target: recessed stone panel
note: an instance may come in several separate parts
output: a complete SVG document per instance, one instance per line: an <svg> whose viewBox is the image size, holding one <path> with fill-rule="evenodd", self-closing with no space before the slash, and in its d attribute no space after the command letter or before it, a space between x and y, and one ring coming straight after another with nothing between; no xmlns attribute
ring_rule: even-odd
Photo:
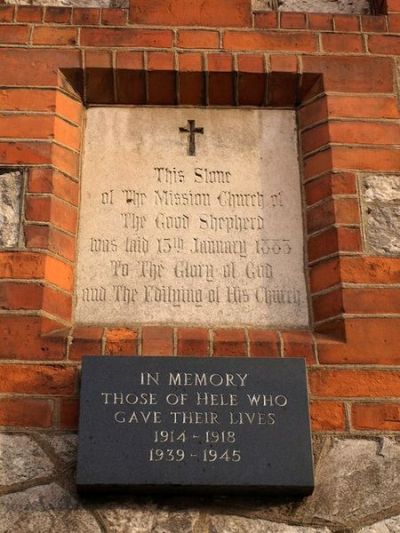
<svg viewBox="0 0 400 533"><path fill-rule="evenodd" d="M21 214L22 193L23 189L23 171L19 170L11 171L5 170L0 168L0 249L17 247L20 242Z"/></svg>
<svg viewBox="0 0 400 533"><path fill-rule="evenodd" d="M367 175L361 179L361 187L363 206L363 215L365 242L366 247L374 253L385 255L400 255L400 176L396 175Z"/></svg>
<svg viewBox="0 0 400 533"><path fill-rule="evenodd" d="M240 324L301 327L309 324L304 271L302 207L294 112L265 110L218 110L151 108L93 108L88 111L83 169L77 288L76 322L86 324L174 323L224 325Z"/></svg>

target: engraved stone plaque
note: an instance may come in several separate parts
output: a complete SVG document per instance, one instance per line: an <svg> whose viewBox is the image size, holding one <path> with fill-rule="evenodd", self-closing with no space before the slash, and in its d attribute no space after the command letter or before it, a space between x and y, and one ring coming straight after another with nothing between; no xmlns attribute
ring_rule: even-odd
<svg viewBox="0 0 400 533"><path fill-rule="evenodd" d="M305 363L302 359L233 358L119 357L84 357L82 372L77 483L81 490L182 490L249 493L253 491L284 492L309 495L313 488L313 470L308 409Z"/></svg>
<svg viewBox="0 0 400 533"><path fill-rule="evenodd" d="M180 324L278 326L302 327L308 325L308 307L304 273L302 208L295 119L295 112L283 110L156 108L93 108L88 110L83 164L75 320L82 324L176 323Z"/></svg>

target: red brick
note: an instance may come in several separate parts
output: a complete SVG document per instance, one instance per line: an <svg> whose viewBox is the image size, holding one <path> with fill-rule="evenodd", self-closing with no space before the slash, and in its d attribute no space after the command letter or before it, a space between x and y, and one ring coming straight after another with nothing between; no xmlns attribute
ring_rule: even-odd
<svg viewBox="0 0 400 533"><path fill-rule="evenodd" d="M196 0L136 0L131 2L130 11L130 21L134 23L141 24L181 26L189 25L200 26L213 26L217 27L221 26L234 27L251 25L251 6L249 0L208 0L204 0L200 3Z"/></svg>
<svg viewBox="0 0 400 533"><path fill-rule="evenodd" d="M281 33L252 31L254 32L232 31L227 30L224 35L224 47L228 50L235 50L239 51L243 50L256 51L254 50L273 51L279 51L284 50L288 52L311 52L317 50L317 41L315 36L304 32L289 32Z"/></svg>
<svg viewBox="0 0 400 533"><path fill-rule="evenodd" d="M390 171L397 172L400 166L400 153L397 148L389 149L383 149L364 147L348 147L334 146L332 149L332 163L334 168L345 168L351 170L360 170L358 171L368 170L381 172Z"/></svg>
<svg viewBox="0 0 400 533"><path fill-rule="evenodd" d="M75 393L77 382L77 369L70 367L66 367L58 365L40 365L2 364L0 367L0 392L5 393L18 393L48 395L69 395Z"/></svg>
<svg viewBox="0 0 400 533"><path fill-rule="evenodd" d="M389 396L400 397L400 373L397 371L361 370L331 369L312 369L309 373L309 383L312 395L322 397L341 397L345 398L370 397L385 397Z"/></svg>
<svg viewBox="0 0 400 533"><path fill-rule="evenodd" d="M57 114L79 125L81 122L83 110L83 104L77 100L66 95L58 90L56 98L56 110Z"/></svg>
<svg viewBox="0 0 400 533"><path fill-rule="evenodd" d="M392 33L399 33L400 31L400 14L391 14L388 19L389 27L389 31Z"/></svg>
<svg viewBox="0 0 400 533"><path fill-rule="evenodd" d="M265 60L263 55L259 54L242 54L237 57L238 64L238 68L239 72L254 73L264 73L265 69Z"/></svg>
<svg viewBox="0 0 400 533"><path fill-rule="evenodd" d="M181 71L179 77L179 96L180 100L179 103L183 105L204 105L205 101L205 75L200 71L189 71L192 69L197 70L196 65L197 59L194 57L185 59L180 57L179 62L182 58L182 66L184 70ZM186 54L190 56L193 54Z"/></svg>
<svg viewBox="0 0 400 533"><path fill-rule="evenodd" d="M307 18L305 13L301 13L281 12L280 15L280 22L281 28L290 29L305 29L307 26Z"/></svg>
<svg viewBox="0 0 400 533"><path fill-rule="evenodd" d="M184 48L197 49L195 48L204 49L210 49L219 48L219 41L220 37L218 31L204 30L180 30L178 34L178 47Z"/></svg>
<svg viewBox="0 0 400 533"><path fill-rule="evenodd" d="M119 356L122 355L137 355L137 347L138 335L136 330L129 329L123 328L107 329L105 334L106 342L106 346L105 348L106 354Z"/></svg>
<svg viewBox="0 0 400 533"><path fill-rule="evenodd" d="M359 228L338 227L330 227L330 228L309 238L308 243L308 257L309 261L314 261L321 258L340 251L342 252L349 251L355 252L361 250L361 236Z"/></svg>
<svg viewBox="0 0 400 533"><path fill-rule="evenodd" d="M380 119L389 118L399 118L399 110L397 106L397 100L393 97L389 97L383 96L379 97L369 96L348 96L328 95L327 100L327 114L331 117L366 118L375 118Z"/></svg>
<svg viewBox="0 0 400 533"><path fill-rule="evenodd" d="M254 13L255 28L263 28L267 29L278 28L278 13L273 11L265 13Z"/></svg>
<svg viewBox="0 0 400 533"><path fill-rule="evenodd" d="M360 35L350 34L338 34L322 33L321 36L322 47L325 52L340 53L360 53L364 51L363 43L362 39Z"/></svg>
<svg viewBox="0 0 400 533"><path fill-rule="evenodd" d="M400 403L357 403L352 405L351 413L352 425L354 429L363 430L375 430L396 431L400 430Z"/></svg>
<svg viewBox="0 0 400 533"><path fill-rule="evenodd" d="M219 329L214 332L213 345L213 356L247 356L247 346L246 337L244 329Z"/></svg>
<svg viewBox="0 0 400 533"><path fill-rule="evenodd" d="M306 154L324 146L328 145L330 141L330 134L329 130L328 123L324 123L316 126L303 132L302 131L301 140L303 154Z"/></svg>
<svg viewBox="0 0 400 533"><path fill-rule="evenodd" d="M66 291L71 292L73 287L73 269L71 265L66 263L59 259L51 256L47 256L45 260L45 279L49 282Z"/></svg>
<svg viewBox="0 0 400 533"><path fill-rule="evenodd" d="M147 56L148 60L147 65L148 70L170 70L170 71L174 70L174 54L171 52L148 52Z"/></svg>
<svg viewBox="0 0 400 533"><path fill-rule="evenodd" d="M43 16L43 8L39 6L24 6L20 5L22 6L17 6L16 19L17 22L42 22Z"/></svg>
<svg viewBox="0 0 400 533"><path fill-rule="evenodd" d="M13 21L14 13L14 6L10 5L0 5L0 22L11 22Z"/></svg>
<svg viewBox="0 0 400 533"><path fill-rule="evenodd" d="M361 27L362 31L367 32L386 32L386 16L381 16L373 15L371 16L365 15L361 17Z"/></svg>
<svg viewBox="0 0 400 533"><path fill-rule="evenodd" d="M345 311L352 314L400 314L400 289L393 288L387 287L389 288L359 288L343 289L343 299Z"/></svg>
<svg viewBox="0 0 400 533"><path fill-rule="evenodd" d="M167 48L171 47L173 35L171 31L167 30L161 30L122 28L83 28L81 31L81 46L88 46L131 47Z"/></svg>
<svg viewBox="0 0 400 533"><path fill-rule="evenodd" d="M387 12L390 13L396 13L400 12L400 0L386 0L386 4Z"/></svg>
<svg viewBox="0 0 400 533"><path fill-rule="evenodd" d="M71 150L66 147L53 143L52 148L52 162L55 167L61 171L73 177L77 178L79 174L79 164L80 160L77 152Z"/></svg>
<svg viewBox="0 0 400 533"><path fill-rule="evenodd" d="M70 322L72 317L72 296L64 293L60 291L55 290L51 287L44 286L43 291L42 309L46 312L55 317L60 318L65 321Z"/></svg>
<svg viewBox="0 0 400 533"><path fill-rule="evenodd" d="M289 55L272 55L270 59L270 66L271 72L282 72L297 73L297 57Z"/></svg>
<svg viewBox="0 0 400 533"><path fill-rule="evenodd" d="M314 318L316 322L330 318L334 317L344 312L344 307L342 297L342 289L337 289L314 297L312 303Z"/></svg>
<svg viewBox="0 0 400 533"><path fill-rule="evenodd" d="M249 348L250 356L255 357L280 357L280 339L278 333L275 331L256 329L249 329L248 333L249 337Z"/></svg>
<svg viewBox="0 0 400 533"><path fill-rule="evenodd" d="M45 22L50 22L62 24L69 24L71 21L72 12L72 8L54 7L47 7L45 14Z"/></svg>
<svg viewBox="0 0 400 533"><path fill-rule="evenodd" d="M358 16L354 15L334 15L335 27L336 31L345 31L354 32L360 31L360 20Z"/></svg>
<svg viewBox="0 0 400 533"><path fill-rule="evenodd" d="M203 60L202 54L195 52L188 52L186 53L179 53L178 58L179 70L186 72L197 72L201 73L202 70Z"/></svg>
<svg viewBox="0 0 400 533"><path fill-rule="evenodd" d="M55 228L44 225L33 225L25 225L25 234L26 246L29 248L42 248L47 249L73 262L75 258L75 239L71 236Z"/></svg>
<svg viewBox="0 0 400 533"><path fill-rule="evenodd" d="M0 323L0 359L50 360L59 360L63 358L65 353L65 340L46 337L41 337L42 327L42 322L39 317L17 316L2 316ZM25 335L20 335L22 330Z"/></svg>
<svg viewBox="0 0 400 533"><path fill-rule="evenodd" d="M341 270L343 282L367 284L400 284L400 276L399 259L393 258L371 257L343 257L341 260Z"/></svg>
<svg viewBox="0 0 400 533"><path fill-rule="evenodd" d="M177 347L177 356L209 356L209 333L207 328L178 328Z"/></svg>
<svg viewBox="0 0 400 533"><path fill-rule="evenodd" d="M1 53L2 55L2 68L0 71L0 85L25 86L56 86L59 80L59 68L80 68L80 55L77 50L37 49L3 49Z"/></svg>
<svg viewBox="0 0 400 533"><path fill-rule="evenodd" d="M294 331L290 332L282 332L283 353L284 357L300 357L306 359L307 364L315 364L315 358L312 334L307 331Z"/></svg>
<svg viewBox="0 0 400 533"><path fill-rule="evenodd" d="M53 403L48 400L25 398L2 398L0 401L0 425L8 427L22 427L45 428L51 427L53 415Z"/></svg>
<svg viewBox="0 0 400 533"><path fill-rule="evenodd" d="M80 360L83 355L101 355L102 351L102 340L104 332L103 328L95 327L80 327L73 330L71 343L69 349L69 359L74 360Z"/></svg>
<svg viewBox="0 0 400 533"><path fill-rule="evenodd" d="M304 159L304 178L306 179L318 176L332 169L332 154L331 149L327 149L312 155Z"/></svg>
<svg viewBox="0 0 400 533"><path fill-rule="evenodd" d="M345 431L345 412L343 403L326 401L312 401L310 407L310 417L313 431Z"/></svg>
<svg viewBox="0 0 400 533"><path fill-rule="evenodd" d="M356 181L355 175L351 173L344 173L328 174L305 184L305 189L307 205L311 206L311 205L329 197L329 196L342 194L353 195L357 194Z"/></svg>
<svg viewBox="0 0 400 533"><path fill-rule="evenodd" d="M328 288L335 285L341 281L340 270L340 260L337 258L331 258L333 259L326 260L315 265L310 268L310 284L311 292L315 293Z"/></svg>
<svg viewBox="0 0 400 533"><path fill-rule="evenodd" d="M42 27L35 27L33 35L33 44L38 45L48 45L71 46L75 46L77 43L77 30L73 28L52 27L44 26Z"/></svg>
<svg viewBox="0 0 400 533"><path fill-rule="evenodd" d="M301 107L298 113L300 125L301 128L303 128L327 119L328 114L327 101L326 96L322 97L324 98L319 98L303 107Z"/></svg>
<svg viewBox="0 0 400 533"><path fill-rule="evenodd" d="M368 49L371 53L376 54L400 55L400 41L398 36L392 35L368 35Z"/></svg>
<svg viewBox="0 0 400 533"><path fill-rule="evenodd" d="M326 91L364 93L393 93L393 80L391 59L387 58L361 57L331 56L327 57L321 56L305 56L303 59L303 72L323 74L324 78L324 86ZM380 71L380 76L371 76L371 72L375 72Z"/></svg>
<svg viewBox="0 0 400 533"><path fill-rule="evenodd" d="M100 23L100 18L101 10L93 8L75 8L74 6L72 16L73 24L82 25L95 25Z"/></svg>
<svg viewBox="0 0 400 533"><path fill-rule="evenodd" d="M29 37L29 27L20 25L13 25L11 26L0 26L0 44L27 44Z"/></svg>
<svg viewBox="0 0 400 533"><path fill-rule="evenodd" d="M340 121L342 122L330 122L329 127L330 141L333 142L347 144L368 144L383 145L396 144L400 136L400 125L395 123L385 123L363 122L352 121L350 122Z"/></svg>
<svg viewBox="0 0 400 533"><path fill-rule="evenodd" d="M61 173L48 168L37 168L39 167L29 169L28 188L28 192L33 193L52 193L62 199L76 206L78 205L79 193L79 187L78 183L72 180L67 176Z"/></svg>
<svg viewBox="0 0 400 533"><path fill-rule="evenodd" d="M53 112L55 111L56 93L54 90L41 90L17 88L9 88L0 90L0 108L4 111L40 111Z"/></svg>
<svg viewBox="0 0 400 533"><path fill-rule="evenodd" d="M173 329L167 327L147 326L142 329L142 355L160 355L173 356Z"/></svg>
<svg viewBox="0 0 400 533"><path fill-rule="evenodd" d="M75 430L78 428L79 408L79 399L60 399L60 428L63 429Z"/></svg>
<svg viewBox="0 0 400 533"><path fill-rule="evenodd" d="M126 25L127 21L128 10L120 8L105 8L101 10L102 24L107 25L113 26L117 26Z"/></svg>
<svg viewBox="0 0 400 533"><path fill-rule="evenodd" d="M320 14L308 13L309 24L309 28L316 30L333 30L333 15L329 14Z"/></svg>
<svg viewBox="0 0 400 533"><path fill-rule="evenodd" d="M144 61L143 52L127 51L119 51L117 54L116 64L118 69L127 69L142 70L144 67Z"/></svg>
<svg viewBox="0 0 400 533"><path fill-rule="evenodd" d="M0 285L0 309L13 310L36 310L41 309L41 306L43 294L43 286L40 284L32 284L13 282L2 282Z"/></svg>
<svg viewBox="0 0 400 533"><path fill-rule="evenodd" d="M175 105L177 96L176 91L176 74L172 71L149 71L148 76L148 103L152 105Z"/></svg>
<svg viewBox="0 0 400 533"><path fill-rule="evenodd" d="M12 115L9 114L5 115L0 115L0 136L9 138L30 139L49 139L52 137L54 129L54 116L33 115L15 114Z"/></svg>
<svg viewBox="0 0 400 533"><path fill-rule="evenodd" d="M22 252L6 252L4 251L0 253L0 278L7 279L13 278L16 279L41 279L44 275L45 256L38 253Z"/></svg>
<svg viewBox="0 0 400 533"><path fill-rule="evenodd" d="M364 317L360 318L347 318L345 325L347 342L344 344L336 344L328 343L321 339L318 340L318 347L319 359L321 363L332 364L364 364L397 365L400 363L400 355L398 347L400 342L400 321L396 318L373 318Z"/></svg>

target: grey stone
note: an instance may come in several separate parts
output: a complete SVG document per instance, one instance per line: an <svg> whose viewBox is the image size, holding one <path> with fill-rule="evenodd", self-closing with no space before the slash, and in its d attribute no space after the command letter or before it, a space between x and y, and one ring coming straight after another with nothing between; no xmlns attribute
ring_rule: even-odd
<svg viewBox="0 0 400 533"><path fill-rule="evenodd" d="M295 113L289 110L149 108L90 108L87 113L83 167L76 291L77 299L75 318L80 324L130 325L133 320L149 324L179 323L220 326L236 325L305 327L309 321L303 259L303 231ZM197 126L195 154L190 153L188 122Z"/></svg>
<svg viewBox="0 0 400 533"><path fill-rule="evenodd" d="M97 508L98 512L107 528L110 533L146 533L150 532L155 533L191 533L194 529L194 527L199 518L200 513L196 511L171 511L157 508L156 506L149 504L137 505L127 502L123 503L115 504L107 508Z"/></svg>
<svg viewBox="0 0 400 533"><path fill-rule="evenodd" d="M42 434L41 437L43 439L51 446L55 453L62 461L67 462L73 462L76 460L77 448L77 442L78 438L76 434L67 433L63 434L50 435Z"/></svg>
<svg viewBox="0 0 400 533"><path fill-rule="evenodd" d="M6 486L48 476L52 474L54 470L54 466L37 443L29 437L25 435L14 435L1 433L0 436L0 486Z"/></svg>
<svg viewBox="0 0 400 533"><path fill-rule="evenodd" d="M21 209L23 182L23 171L5 172L0 168L0 248L10 248L17 247L20 241Z"/></svg>
<svg viewBox="0 0 400 533"><path fill-rule="evenodd" d="M361 519L374 515L400 503L400 445L396 441L383 437L380 442L373 440L352 439L340 440L334 439L332 446L319 463L316 474L316 486L314 494L310 502L310 507L305 515L310 522L315 523L315 519L320 519L349 526L358 524Z"/></svg>
<svg viewBox="0 0 400 533"><path fill-rule="evenodd" d="M376 252L387 255L396 255L400 254L400 206L395 206L371 205L366 208L364 213L366 238L369 246Z"/></svg>
<svg viewBox="0 0 400 533"><path fill-rule="evenodd" d="M114 504L107 508L99 508L98 511L107 527L108 533L146 533L152 531L156 516L156 507L151 505L144 505L140 506L127 503L121 503L119 504Z"/></svg>
<svg viewBox="0 0 400 533"><path fill-rule="evenodd" d="M371 175L365 177L362 183L363 198L366 203L375 202L395 202L400 203L400 175Z"/></svg>
<svg viewBox="0 0 400 533"><path fill-rule="evenodd" d="M93 516L81 507L79 503L66 491L56 484L52 483L47 485L39 486L23 491L0 497L0 533L54 533L54 530L58 533L101 533L102 530Z"/></svg>
<svg viewBox="0 0 400 533"><path fill-rule="evenodd" d="M400 533L400 515L398 516L383 520L375 523L371 525L358 530L358 533Z"/></svg>
<svg viewBox="0 0 400 533"><path fill-rule="evenodd" d="M160 511L156 516L153 526L152 533L192 533L195 524L199 518L199 513L197 512L184 511L180 512L174 512Z"/></svg>
<svg viewBox="0 0 400 533"><path fill-rule="evenodd" d="M253 10L258 11L273 10L278 9L282 11L310 12L329 13L356 14L366 14L370 12L370 7L367 0L253 0Z"/></svg>
<svg viewBox="0 0 400 533"><path fill-rule="evenodd" d="M212 516L210 519L210 533L242 533L246 532L257 533L327 533L331 530L327 528L318 528L297 526L293 526L283 523L279 523L256 519L250 519L234 516Z"/></svg>

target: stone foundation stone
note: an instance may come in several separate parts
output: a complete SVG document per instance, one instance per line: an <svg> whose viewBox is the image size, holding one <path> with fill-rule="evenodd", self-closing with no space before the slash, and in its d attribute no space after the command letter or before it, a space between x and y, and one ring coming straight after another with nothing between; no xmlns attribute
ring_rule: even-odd
<svg viewBox="0 0 400 533"><path fill-rule="evenodd" d="M400 529L400 443L398 439L386 437L346 438L314 436L316 486L313 495L302 499L259 496L248 498L197 496L137 496L107 493L101 496L81 498L75 491L75 475L76 435L69 433L8 433L0 434L0 533L55 533L195 533L398 533Z"/></svg>
<svg viewBox="0 0 400 533"><path fill-rule="evenodd" d="M20 234L24 175L22 170L11 171L0 168L0 250L3 248L12 248L17 247L20 243Z"/></svg>
<svg viewBox="0 0 400 533"><path fill-rule="evenodd" d="M361 189L363 208L363 216L365 240L365 245L373 252L385 255L400 255L400 176L394 175L367 175L361 181Z"/></svg>

